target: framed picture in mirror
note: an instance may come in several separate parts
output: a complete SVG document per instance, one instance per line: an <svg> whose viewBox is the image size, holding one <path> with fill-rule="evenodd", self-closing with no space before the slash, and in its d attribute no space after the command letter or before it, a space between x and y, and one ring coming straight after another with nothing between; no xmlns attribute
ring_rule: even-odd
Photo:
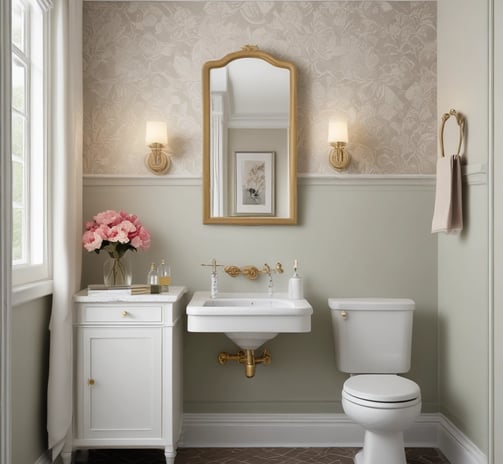
<svg viewBox="0 0 503 464"><path fill-rule="evenodd" d="M235 215L272 216L275 214L275 185L274 176L275 154L274 150L267 152L235 152L235 158L234 162L235 168Z"/></svg>

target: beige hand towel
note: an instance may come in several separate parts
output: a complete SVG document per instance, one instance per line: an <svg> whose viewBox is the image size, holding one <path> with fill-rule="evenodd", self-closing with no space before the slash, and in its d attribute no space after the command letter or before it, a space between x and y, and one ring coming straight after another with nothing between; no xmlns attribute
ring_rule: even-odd
<svg viewBox="0 0 503 464"><path fill-rule="evenodd" d="M462 206L461 167L461 159L457 154L450 157L440 157L437 162L436 185L435 203L434 212L432 223L432 233L444 232L447 233L453 233L461 231L463 227Z"/></svg>

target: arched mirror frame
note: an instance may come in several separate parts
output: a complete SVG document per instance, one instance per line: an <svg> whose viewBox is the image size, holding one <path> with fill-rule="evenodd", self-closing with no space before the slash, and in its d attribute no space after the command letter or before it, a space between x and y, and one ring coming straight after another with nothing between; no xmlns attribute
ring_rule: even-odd
<svg viewBox="0 0 503 464"><path fill-rule="evenodd" d="M267 225L289 225L297 223L297 145L296 141L297 133L296 127L297 113L297 82L296 69L293 63L278 59L254 46L247 45L241 50L227 55L220 59L207 62L203 65L202 75L203 93L203 180L202 184L203 192L203 224ZM288 216L211 216L211 146L210 133L211 113L210 74L212 69L222 67L233 61L241 58L259 58L276 67L289 69L290 79L290 96L288 146L288 174L288 185L289 193Z"/></svg>

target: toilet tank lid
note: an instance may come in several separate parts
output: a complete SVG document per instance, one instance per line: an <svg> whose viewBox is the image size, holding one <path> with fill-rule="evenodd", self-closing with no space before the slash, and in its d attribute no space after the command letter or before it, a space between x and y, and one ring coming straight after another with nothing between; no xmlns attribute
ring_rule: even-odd
<svg viewBox="0 0 503 464"><path fill-rule="evenodd" d="M415 302L411 299L403 298L329 298L328 302L330 309L337 310L410 310L414 310L415 306Z"/></svg>

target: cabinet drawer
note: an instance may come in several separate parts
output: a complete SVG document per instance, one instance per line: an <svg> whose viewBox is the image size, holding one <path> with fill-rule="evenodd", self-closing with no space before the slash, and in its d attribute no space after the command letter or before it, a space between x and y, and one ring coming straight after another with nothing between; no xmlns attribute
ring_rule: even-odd
<svg viewBox="0 0 503 464"><path fill-rule="evenodd" d="M79 316L80 323L162 323L162 305L149 305L147 306L123 304L115 305L86 305L81 307Z"/></svg>

